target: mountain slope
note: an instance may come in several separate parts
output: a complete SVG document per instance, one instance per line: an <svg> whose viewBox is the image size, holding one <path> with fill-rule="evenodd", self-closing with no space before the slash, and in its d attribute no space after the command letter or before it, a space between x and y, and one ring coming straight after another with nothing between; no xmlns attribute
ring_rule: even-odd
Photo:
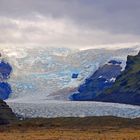
<svg viewBox="0 0 140 140"><path fill-rule="evenodd" d="M7 124L11 122L16 120L16 116L15 115L9 107L4 101L0 100L0 125Z"/></svg>
<svg viewBox="0 0 140 140"><path fill-rule="evenodd" d="M98 69L95 73L85 80L85 83L79 86L81 87L78 88L78 92L73 94L71 97L73 101L74 100L83 101L92 100L101 93L102 93L102 91L112 86L116 78L121 72L122 67L121 66L121 62L115 61L116 60L112 60L110 61L106 64Z"/></svg>
<svg viewBox="0 0 140 140"><path fill-rule="evenodd" d="M112 102L124 103L129 104L140 105L140 53L139 51L138 55L134 56L128 56L127 59L126 67L125 69L120 76L118 76L114 85L110 88L105 91L93 100L97 101Z"/></svg>
<svg viewBox="0 0 140 140"><path fill-rule="evenodd" d="M0 60L0 99L4 100L7 99L12 92L12 90L10 84L7 83L7 81L10 77L10 75L12 71L12 66L8 63L3 60Z"/></svg>

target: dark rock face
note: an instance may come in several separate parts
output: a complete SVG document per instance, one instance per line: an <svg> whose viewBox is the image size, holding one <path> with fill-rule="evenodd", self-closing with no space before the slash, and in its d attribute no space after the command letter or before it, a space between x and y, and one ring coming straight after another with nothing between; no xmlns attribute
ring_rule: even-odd
<svg viewBox="0 0 140 140"><path fill-rule="evenodd" d="M116 60L112 60L107 63L109 64L106 64L102 67L98 69L95 73L85 80L85 83L81 85L80 86L78 89L78 93L74 93L70 98L73 100L83 101L87 101L95 99L102 91L112 86L115 81L116 77L121 73L121 69L122 69L120 65L121 65L121 62L115 61Z"/></svg>
<svg viewBox="0 0 140 140"><path fill-rule="evenodd" d="M10 79L10 75L12 71L12 68L10 64L6 62L2 61L0 63L0 99L4 100L8 98L11 93L12 92L11 87L7 82L4 82L8 80L9 77Z"/></svg>
<svg viewBox="0 0 140 140"><path fill-rule="evenodd" d="M72 76L73 80L74 79L78 78L78 74L77 73L73 73Z"/></svg>
<svg viewBox="0 0 140 140"><path fill-rule="evenodd" d="M9 107L4 101L0 100L0 125L2 125L9 124L9 123L17 120L17 119L15 115Z"/></svg>
<svg viewBox="0 0 140 140"><path fill-rule="evenodd" d="M140 51L139 54L135 56L128 56L127 60L127 64L125 69L122 73L122 74L117 77L116 81L111 88L105 90L105 91L93 100L98 101L111 102L124 103L129 104L140 105Z"/></svg>
<svg viewBox="0 0 140 140"><path fill-rule="evenodd" d="M11 87L8 83L4 82L0 82L0 99L3 99L4 100L8 98L10 93L12 92Z"/></svg>
<svg viewBox="0 0 140 140"><path fill-rule="evenodd" d="M120 65L121 63L121 62L113 60L109 61L108 63L116 65L114 64L116 64Z"/></svg>
<svg viewBox="0 0 140 140"><path fill-rule="evenodd" d="M6 62L2 61L0 63L0 79L3 80L4 78L4 80L8 79L12 70L12 68L10 64Z"/></svg>

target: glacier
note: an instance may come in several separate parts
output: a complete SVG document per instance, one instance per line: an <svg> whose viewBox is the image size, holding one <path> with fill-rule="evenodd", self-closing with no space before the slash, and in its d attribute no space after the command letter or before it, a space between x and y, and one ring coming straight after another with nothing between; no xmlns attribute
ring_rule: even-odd
<svg viewBox="0 0 140 140"><path fill-rule="evenodd" d="M7 102L8 104L13 110L16 114L20 115L20 117L25 118L33 118L40 117L47 118L66 117L76 117L95 116L114 116L128 118L136 118L140 117L140 106L127 105L123 104L111 103L93 102L85 101L86 102L68 101L55 101L45 100L42 102L26 102L26 103L23 101L17 102L11 102L9 101Z"/></svg>
<svg viewBox="0 0 140 140"><path fill-rule="evenodd" d="M139 117L140 108L137 106L133 106L123 105L113 104L104 103L88 102L75 102L69 101L69 97L73 91L75 91L78 86L83 83L85 79L95 72L98 68L102 66L110 60L118 60L122 62L122 71L125 67L127 55L135 55L138 51L139 46L134 46L130 48L125 48L113 50L114 49L91 49L83 50L63 48L39 47L34 48L30 47L13 47L9 46L11 47L0 48L0 51L4 59L11 64L13 69L12 73L8 82L11 86L12 90L12 94L10 96L6 101L13 110L16 113L25 117L49 117L72 116L82 116L105 115L111 115L125 117ZM72 77L72 73L78 73L78 77L74 79Z"/></svg>

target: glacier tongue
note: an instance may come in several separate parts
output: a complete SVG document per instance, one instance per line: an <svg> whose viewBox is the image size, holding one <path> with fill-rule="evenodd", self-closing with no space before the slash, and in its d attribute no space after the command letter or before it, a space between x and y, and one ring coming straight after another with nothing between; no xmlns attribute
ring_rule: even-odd
<svg viewBox="0 0 140 140"><path fill-rule="evenodd" d="M135 106L122 104L112 103L93 102L84 102L66 101L57 101L43 100L41 103L37 102L28 103L27 101L26 103L23 101L14 103L12 100L12 102L10 101L7 102L10 107L12 107L13 111L17 114L25 118L31 118L42 117L46 118L65 117L76 117L95 116L115 116L127 118L135 118L140 117L140 106Z"/></svg>

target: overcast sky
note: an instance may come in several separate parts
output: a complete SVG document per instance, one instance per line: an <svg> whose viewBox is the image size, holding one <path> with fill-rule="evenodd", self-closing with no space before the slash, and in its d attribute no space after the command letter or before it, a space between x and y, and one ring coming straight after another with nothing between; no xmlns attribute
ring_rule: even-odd
<svg viewBox="0 0 140 140"><path fill-rule="evenodd" d="M0 0L0 45L17 46L49 46L60 47L83 48L92 47L92 46L108 44L134 43L140 42L140 0Z"/></svg>

